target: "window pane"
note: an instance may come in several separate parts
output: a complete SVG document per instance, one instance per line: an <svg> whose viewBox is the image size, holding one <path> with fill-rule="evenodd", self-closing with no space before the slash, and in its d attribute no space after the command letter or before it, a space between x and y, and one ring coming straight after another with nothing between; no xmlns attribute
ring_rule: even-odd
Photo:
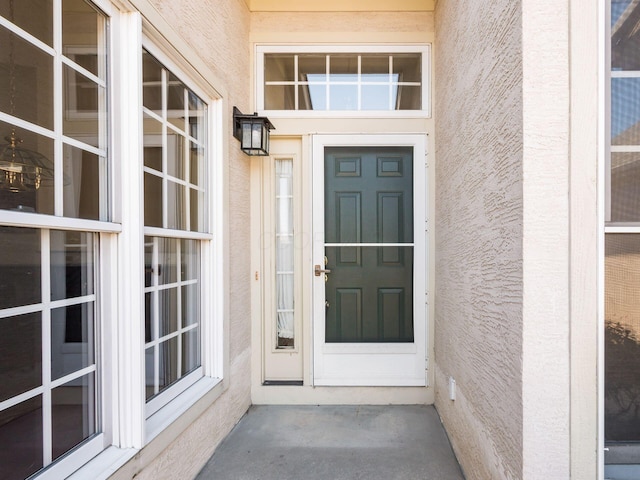
<svg viewBox="0 0 640 480"><path fill-rule="evenodd" d="M184 186L170 181L167 181L167 188L168 192L167 199L168 219L167 228L185 230L186 226L185 197L185 190Z"/></svg>
<svg viewBox="0 0 640 480"><path fill-rule="evenodd" d="M265 54L265 81L286 81L291 82L295 80L294 54Z"/></svg>
<svg viewBox="0 0 640 480"><path fill-rule="evenodd" d="M640 371L637 367L640 363L640 236L636 234L607 234L605 245L605 424L605 440L610 441L640 441L640 418L636 413L640 408Z"/></svg>
<svg viewBox="0 0 640 480"><path fill-rule="evenodd" d="M144 164L145 166L156 170L161 173L162 169L162 146L144 146Z"/></svg>
<svg viewBox="0 0 640 480"><path fill-rule="evenodd" d="M66 231L51 231L51 293L52 301L94 294L94 279L93 234L84 232Z"/></svg>
<svg viewBox="0 0 640 480"><path fill-rule="evenodd" d="M182 337L182 369L181 373L183 376L200 366L200 329L197 327L186 332Z"/></svg>
<svg viewBox="0 0 640 480"><path fill-rule="evenodd" d="M194 189L190 189L190 213L191 231L203 232L207 230L206 224L206 220L204 217L204 192Z"/></svg>
<svg viewBox="0 0 640 480"><path fill-rule="evenodd" d="M417 86L398 86L398 91L396 101L396 110L419 110L422 108L421 103L421 87Z"/></svg>
<svg viewBox="0 0 640 480"><path fill-rule="evenodd" d="M147 52L143 50L142 58L143 62L143 105L147 108L162 116L162 65L152 56Z"/></svg>
<svg viewBox="0 0 640 480"><path fill-rule="evenodd" d="M159 389L161 391L175 382L178 378L178 341L179 337L174 337L159 344Z"/></svg>
<svg viewBox="0 0 640 480"><path fill-rule="evenodd" d="M194 240L181 240L181 279L184 281L198 279L200 275L200 261L199 242Z"/></svg>
<svg viewBox="0 0 640 480"><path fill-rule="evenodd" d="M182 131L186 131L185 116L185 95L187 91L185 86L176 76L169 72L168 77L167 108L167 120Z"/></svg>
<svg viewBox="0 0 640 480"><path fill-rule="evenodd" d="M330 82L342 82L346 81L351 82L358 82L358 55L338 55L332 54L330 57Z"/></svg>
<svg viewBox="0 0 640 480"><path fill-rule="evenodd" d="M156 307L155 309L155 300L156 293L145 293L145 343L151 342L154 337L154 332L152 332L153 323L153 319L155 316Z"/></svg>
<svg viewBox="0 0 640 480"><path fill-rule="evenodd" d="M64 87L63 91L64 107L64 134L70 137L95 147L104 148L104 140L100 138L100 127L104 120L104 113L100 108L100 97L105 98L104 88L100 87L92 80L63 64Z"/></svg>
<svg viewBox="0 0 640 480"><path fill-rule="evenodd" d="M68 145L64 145L64 170L63 183L64 215L68 217L101 220L101 207L100 203L102 182L100 181L101 173L101 163L107 163L105 159L87 151Z"/></svg>
<svg viewBox="0 0 640 480"><path fill-rule="evenodd" d="M357 85L330 85L330 101L329 99L330 110L358 110L358 89Z"/></svg>
<svg viewBox="0 0 640 480"><path fill-rule="evenodd" d="M327 110L327 92L326 85L320 84L322 85L301 85L299 88L299 110Z"/></svg>
<svg viewBox="0 0 640 480"><path fill-rule="evenodd" d="M390 110L390 100L389 98L390 88L388 84L384 85L362 85L361 102L361 110Z"/></svg>
<svg viewBox="0 0 640 480"><path fill-rule="evenodd" d="M4 1L0 3L0 15L34 36L49 46L53 46L53 8L52 6L53 0L15 0L12 2ZM39 12L35 16L34 12Z"/></svg>
<svg viewBox="0 0 640 480"><path fill-rule="evenodd" d="M144 239L145 265L145 287L148 287L152 285L154 278L155 271L154 270L156 267L153 262L153 250L154 248L153 237L146 236Z"/></svg>
<svg viewBox="0 0 640 480"><path fill-rule="evenodd" d="M631 0L612 0L611 5L611 48L612 70L640 70L640 36L637 28L638 14L640 6Z"/></svg>
<svg viewBox="0 0 640 480"><path fill-rule="evenodd" d="M640 221L640 153L611 153L611 183L610 188L611 210L611 216L610 220L616 222L625 222Z"/></svg>
<svg viewBox="0 0 640 480"><path fill-rule="evenodd" d="M265 109L270 110L295 110L295 85L267 85L265 88Z"/></svg>
<svg viewBox="0 0 640 480"><path fill-rule="evenodd" d="M0 456L0 465L2 465L2 478L9 480L21 480L31 475L43 467L43 438L42 415L42 396L37 396L15 406L0 412Z"/></svg>
<svg viewBox="0 0 640 480"><path fill-rule="evenodd" d="M23 305L35 304L41 302L41 252L40 231L36 229L11 227L0 227L0 309L8 308Z"/></svg>
<svg viewBox="0 0 640 480"><path fill-rule="evenodd" d="M42 385L42 336L41 313L34 313L4 318L0 318L0 402Z"/></svg>
<svg viewBox="0 0 640 480"><path fill-rule="evenodd" d="M157 238L159 252L158 255L159 266L158 271L158 284L162 285L164 284L175 283L177 280L177 264L178 260L177 255L177 239L169 238Z"/></svg>
<svg viewBox="0 0 640 480"><path fill-rule="evenodd" d="M67 57L75 61L95 75L104 79L106 78L106 58L101 37L105 31L105 17L99 13L86 2L80 2L76 0L63 0L62 33L63 51Z"/></svg>
<svg viewBox="0 0 640 480"><path fill-rule="evenodd" d="M53 131L53 96L54 92L53 79L53 57L0 26L0 43L3 47L0 51L0 110L4 112ZM9 132L1 131L2 137Z"/></svg>
<svg viewBox="0 0 640 480"><path fill-rule="evenodd" d="M189 124L190 128L189 133L192 137L199 141L204 141L206 136L207 112L206 104L198 97L194 93L189 91L188 97L189 101Z"/></svg>
<svg viewBox="0 0 640 480"><path fill-rule="evenodd" d="M399 82L422 82L421 59L421 54L419 53L411 54L395 54L392 56L393 64L393 68L392 72Z"/></svg>
<svg viewBox="0 0 640 480"><path fill-rule="evenodd" d="M189 179L190 183L196 185L200 185L200 180L203 176L201 170L204 166L204 148L198 147L195 143L191 143L190 154L190 172Z"/></svg>
<svg viewBox="0 0 640 480"><path fill-rule="evenodd" d="M143 118L144 140L144 165L161 172L163 168L162 163L162 139L163 127L161 123L148 115L144 113Z"/></svg>
<svg viewBox="0 0 640 480"><path fill-rule="evenodd" d="M53 459L56 459L97 432L96 420L96 392L94 374L91 373L52 390L51 398L52 404L52 435Z"/></svg>
<svg viewBox="0 0 640 480"><path fill-rule="evenodd" d="M51 313L51 345L52 379L57 379L94 364L94 334L95 330L94 317L94 303L91 302L53 309Z"/></svg>
<svg viewBox="0 0 640 480"><path fill-rule="evenodd" d="M53 214L54 198L53 182L54 176L54 141L48 138L0 121L0 135L5 135L3 144L0 144L0 208L10 210L47 214Z"/></svg>
<svg viewBox="0 0 640 480"><path fill-rule="evenodd" d="M154 358L156 347L153 347L145 349L145 396L147 402L154 396L155 392L155 378L154 380L155 370L154 364L155 360Z"/></svg>
<svg viewBox="0 0 640 480"><path fill-rule="evenodd" d="M162 337L174 332L178 329L178 288L161 289L158 293L159 297L159 327L160 329L158 337Z"/></svg>
<svg viewBox="0 0 640 480"><path fill-rule="evenodd" d="M636 145L640 144L640 78L611 78L611 140L613 145Z"/></svg>
<svg viewBox="0 0 640 480"><path fill-rule="evenodd" d="M162 210L162 179L158 176L146 173L144 175L144 223L146 226L159 227L163 227Z"/></svg>
<svg viewBox="0 0 640 480"><path fill-rule="evenodd" d="M389 55L363 55L361 58L361 80L364 82L389 82L390 80Z"/></svg>
<svg viewBox="0 0 640 480"><path fill-rule="evenodd" d="M200 285L196 283L194 284L190 284L182 287L182 299L181 310L183 326L184 327L200 322Z"/></svg>
<svg viewBox="0 0 640 480"><path fill-rule="evenodd" d="M298 56L298 70L299 74L298 79L300 81L326 81L326 55L302 54Z"/></svg>
<svg viewBox="0 0 640 480"><path fill-rule="evenodd" d="M184 149L185 143L185 138L181 135L176 134L171 131L167 131L167 174L183 180L185 179L185 153Z"/></svg>

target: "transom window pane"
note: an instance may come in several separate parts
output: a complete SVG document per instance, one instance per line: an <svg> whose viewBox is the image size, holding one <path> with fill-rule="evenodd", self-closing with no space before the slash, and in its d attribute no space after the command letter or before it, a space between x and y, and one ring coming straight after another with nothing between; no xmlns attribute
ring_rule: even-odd
<svg viewBox="0 0 640 480"><path fill-rule="evenodd" d="M10 117L4 122L0 122L0 209L100 220L108 220L107 143L107 17L87 1L63 0L57 5L61 5L62 30L57 41L53 41L54 28L53 1L11 0L0 5L0 15L45 43L36 42L30 37L14 33L4 26L0 27L0 111ZM61 77L55 82L55 72L61 72ZM59 105L53 101L56 97L63 99ZM85 201L88 206L80 207Z"/></svg>
<svg viewBox="0 0 640 480"><path fill-rule="evenodd" d="M373 110L421 110L423 101L422 96L422 53L377 54L339 53L328 54L306 53L297 54L275 53L265 53L264 58L264 109L269 110L343 110L350 111Z"/></svg>

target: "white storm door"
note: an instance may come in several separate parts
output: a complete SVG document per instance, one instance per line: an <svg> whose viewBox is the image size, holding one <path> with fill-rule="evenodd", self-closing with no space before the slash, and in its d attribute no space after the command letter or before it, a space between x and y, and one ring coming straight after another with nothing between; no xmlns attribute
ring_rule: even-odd
<svg viewBox="0 0 640 480"><path fill-rule="evenodd" d="M393 386L422 386L426 384L427 278L427 248L426 215L427 189L425 155L426 137L419 135L315 135L313 142L313 261L312 269L313 281L314 385Z"/></svg>

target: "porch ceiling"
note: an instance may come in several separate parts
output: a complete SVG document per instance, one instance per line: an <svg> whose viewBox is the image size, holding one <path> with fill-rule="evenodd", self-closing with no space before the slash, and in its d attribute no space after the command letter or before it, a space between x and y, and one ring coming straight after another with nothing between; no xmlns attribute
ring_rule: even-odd
<svg viewBox="0 0 640 480"><path fill-rule="evenodd" d="M313 0L244 0L251 11L272 12L338 12L361 11L433 11L436 0L325 0L321 1Z"/></svg>

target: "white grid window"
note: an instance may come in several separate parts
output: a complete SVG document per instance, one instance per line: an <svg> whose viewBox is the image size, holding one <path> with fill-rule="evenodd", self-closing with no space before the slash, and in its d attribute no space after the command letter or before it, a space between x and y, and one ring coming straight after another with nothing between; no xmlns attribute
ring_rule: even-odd
<svg viewBox="0 0 640 480"><path fill-rule="evenodd" d="M203 234L208 228L206 212L207 104L175 74L148 52L143 49L144 179L145 266L145 359L147 415L151 415L203 375L201 355L201 243L207 239Z"/></svg>
<svg viewBox="0 0 640 480"><path fill-rule="evenodd" d="M0 411L0 464L3 478L25 478L47 468L45 475L62 478L103 448L100 343L101 320L98 316L101 282L97 274L99 232L117 230L109 221L107 150L107 99L109 86L107 72L108 16L92 3L67 0L33 1L8 0L0 3L0 135L5 141L0 147Z"/></svg>

